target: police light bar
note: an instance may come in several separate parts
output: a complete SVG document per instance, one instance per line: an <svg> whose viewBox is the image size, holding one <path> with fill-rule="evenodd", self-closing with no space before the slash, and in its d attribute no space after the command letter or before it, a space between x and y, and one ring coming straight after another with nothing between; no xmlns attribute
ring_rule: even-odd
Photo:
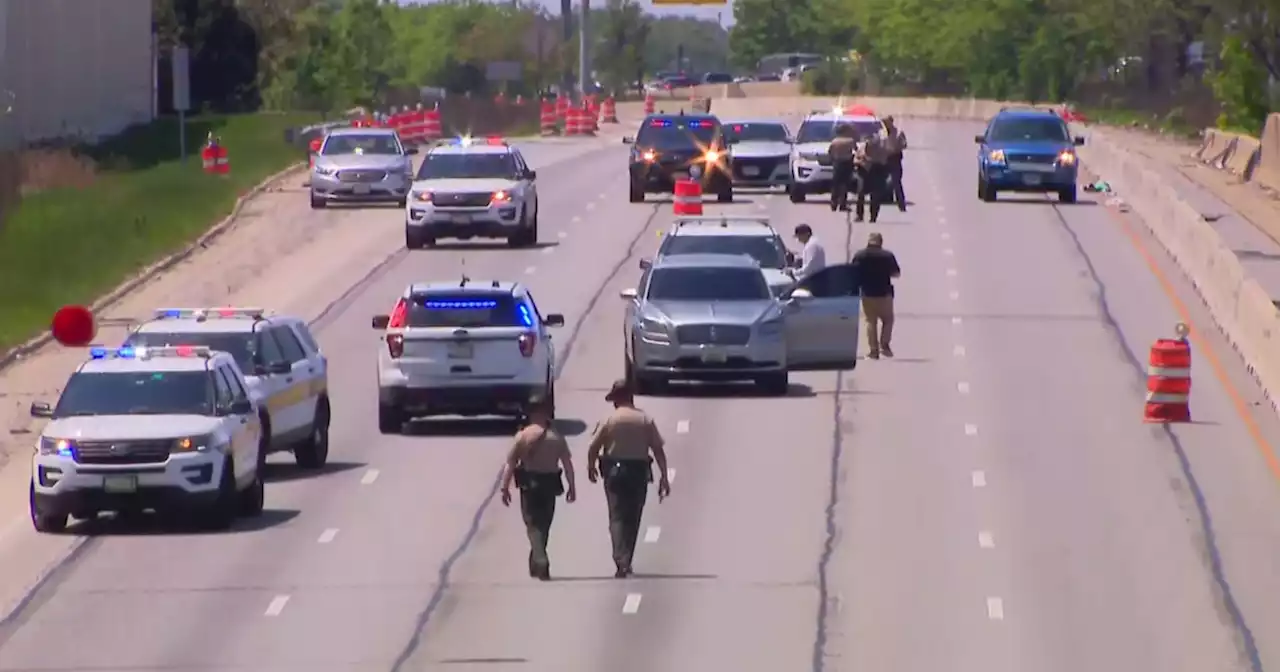
<svg viewBox="0 0 1280 672"><path fill-rule="evenodd" d="M244 307L240 308L230 307L215 308L166 308L158 309L153 313L157 319L194 319L201 321L211 318L226 319L245 318L257 320L263 319L266 311L261 308Z"/></svg>
<svg viewBox="0 0 1280 672"><path fill-rule="evenodd" d="M715 225L726 226L730 223L744 223L759 224L765 226L770 226L770 218L766 216L734 215L724 215L720 216L701 216L681 217L676 219L676 227L688 225Z"/></svg>
<svg viewBox="0 0 1280 672"><path fill-rule="evenodd" d="M179 346L153 347L126 347L117 348L90 347L90 358L95 360L116 359L129 359L146 360L158 357L198 357L207 359L212 356L213 351L208 346Z"/></svg>
<svg viewBox="0 0 1280 672"><path fill-rule="evenodd" d="M486 144L490 146L508 146L508 144L504 138L500 136L488 136L486 139Z"/></svg>

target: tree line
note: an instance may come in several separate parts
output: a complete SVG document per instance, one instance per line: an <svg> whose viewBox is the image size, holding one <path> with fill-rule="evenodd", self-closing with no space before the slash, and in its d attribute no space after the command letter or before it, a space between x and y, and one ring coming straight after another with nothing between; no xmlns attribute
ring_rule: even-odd
<svg viewBox="0 0 1280 672"><path fill-rule="evenodd" d="M1259 131L1269 110L1276 108L1273 82L1280 78L1280 0L812 0L806 4L777 0L735 0L735 25L729 40L737 63L748 68L767 53L820 52L836 59L818 72L825 88L934 93L962 93L980 97L1138 109L1180 121ZM852 50L863 56L855 67L838 59Z"/></svg>
<svg viewBox="0 0 1280 672"><path fill-rule="evenodd" d="M576 74L578 62L577 22L573 22L573 39L565 40L562 18L526 0L497 3L463 0L402 5L388 0L153 0L156 31L162 55L181 45L190 49L192 105L197 108L231 112L261 109L302 109L328 111L355 105L381 106L428 86L456 94L534 96ZM636 0L610 0L590 13L594 73L606 90L623 90L648 73L669 68L680 51L694 64L722 68L728 61L728 35L716 22L646 15ZM486 67L495 62L519 62L522 78L513 82L487 82Z"/></svg>

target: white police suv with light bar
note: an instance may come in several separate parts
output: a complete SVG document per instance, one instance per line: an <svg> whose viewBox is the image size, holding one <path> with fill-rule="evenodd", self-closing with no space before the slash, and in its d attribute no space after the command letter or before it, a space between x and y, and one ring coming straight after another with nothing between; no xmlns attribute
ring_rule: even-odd
<svg viewBox="0 0 1280 672"><path fill-rule="evenodd" d="M797 132L790 159L790 170L791 182L788 188L790 200L794 203L803 202L809 194L830 194L832 185L833 167L827 151L839 125L849 125L860 138L884 133L883 122L875 116L865 115L849 115L837 109L828 112L816 111L804 119Z"/></svg>
<svg viewBox="0 0 1280 672"><path fill-rule="evenodd" d="M463 137L433 148L426 154L417 172L405 212L405 242L409 250L435 246L440 238L467 240L474 238L505 239L511 247L535 246L538 240L538 200L535 171L530 168L519 150L496 136L480 141Z"/></svg>
<svg viewBox="0 0 1280 672"><path fill-rule="evenodd" d="M258 460L260 429L256 407L239 367L231 355L202 347L90 348L90 358L70 377L55 407L41 402L31 404L32 417L49 418L34 449L30 490L30 512L33 525L39 532L59 532L67 528L68 518L91 519L103 511L133 513L147 510L190 513L212 528L227 528L238 515L259 515L264 507L264 488Z"/></svg>
<svg viewBox="0 0 1280 672"><path fill-rule="evenodd" d="M210 307L206 308L163 308L155 311L154 318L136 327L124 342L125 346L146 347L180 345L207 346L214 350L230 353L244 373L251 396L259 403L259 419L264 428L263 445L259 455L264 466L269 453L292 452L299 468L319 469L328 461L331 408L328 390L327 361L305 321L297 317L269 314L263 308L243 307Z"/></svg>
<svg viewBox="0 0 1280 672"><path fill-rule="evenodd" d="M563 314L542 314L528 289L518 283L494 281L477 282L464 277L461 281L411 284L397 301L390 315L373 316L372 328L384 332L376 360L379 389L379 427L383 434L401 433L406 422L422 417L451 415L524 417L530 400L541 397L554 408L555 348L548 328L564 325Z"/></svg>

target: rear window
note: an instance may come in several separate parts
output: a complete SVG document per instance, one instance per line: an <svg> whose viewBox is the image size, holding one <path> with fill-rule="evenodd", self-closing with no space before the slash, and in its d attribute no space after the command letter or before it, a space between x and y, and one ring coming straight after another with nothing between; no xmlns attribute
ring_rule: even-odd
<svg viewBox="0 0 1280 672"><path fill-rule="evenodd" d="M456 328L501 327L532 327L535 323L533 312L528 306L509 294L488 294L466 293L462 294L426 294L414 296L407 311L407 321L410 328L450 327Z"/></svg>

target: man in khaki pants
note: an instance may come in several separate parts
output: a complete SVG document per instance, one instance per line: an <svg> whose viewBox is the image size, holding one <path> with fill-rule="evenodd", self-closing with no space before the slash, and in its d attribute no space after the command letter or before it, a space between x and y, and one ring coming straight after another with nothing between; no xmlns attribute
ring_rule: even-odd
<svg viewBox="0 0 1280 672"><path fill-rule="evenodd" d="M891 359L894 355L890 346L894 323L894 289L891 280L900 277L900 268L894 254L883 247L883 237L879 232L870 234L867 246L853 255L851 263L859 283L862 299L862 310L866 320L870 359L879 359L881 354Z"/></svg>

